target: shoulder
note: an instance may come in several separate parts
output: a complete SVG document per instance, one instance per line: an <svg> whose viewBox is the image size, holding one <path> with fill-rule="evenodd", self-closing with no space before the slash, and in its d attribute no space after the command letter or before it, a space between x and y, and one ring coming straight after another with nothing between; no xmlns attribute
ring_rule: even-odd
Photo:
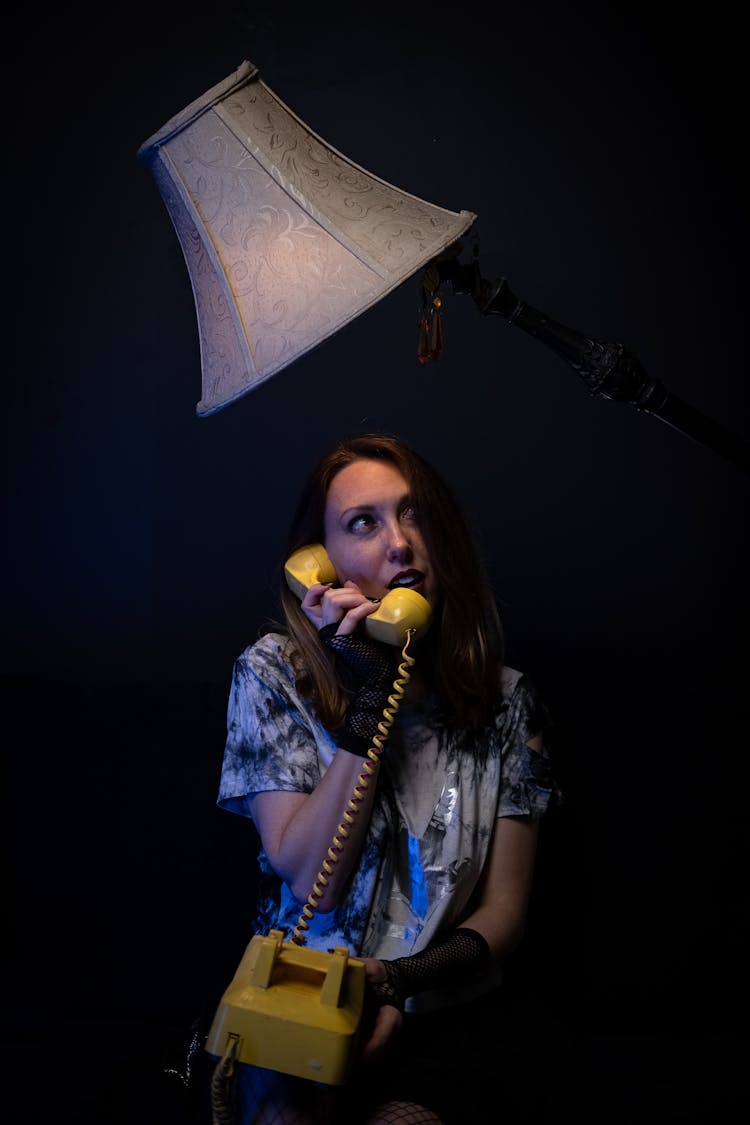
<svg viewBox="0 0 750 1125"><path fill-rule="evenodd" d="M500 716L501 725L515 727L519 725L532 734L541 733L549 726L549 715L545 704L535 683L525 672L507 666L502 669L502 701Z"/></svg>
<svg viewBox="0 0 750 1125"><path fill-rule="evenodd" d="M279 633L270 632L264 635L244 649L234 662L234 679L252 678L262 682L275 690L288 690L294 683L294 675L292 665L292 648L289 638Z"/></svg>
<svg viewBox="0 0 750 1125"><path fill-rule="evenodd" d="M277 662L289 663L291 651L291 642L287 636L277 632L269 632L262 635L254 642L246 647L237 659L252 666L253 665L260 665Z"/></svg>
<svg viewBox="0 0 750 1125"><path fill-rule="evenodd" d="M520 671L507 665L502 668L501 678L502 696L505 701L511 699L520 681L524 678L524 674Z"/></svg>
<svg viewBox="0 0 750 1125"><path fill-rule="evenodd" d="M522 697L540 699L539 692L534 680L525 672L505 665L502 670L501 681L502 698L506 703Z"/></svg>

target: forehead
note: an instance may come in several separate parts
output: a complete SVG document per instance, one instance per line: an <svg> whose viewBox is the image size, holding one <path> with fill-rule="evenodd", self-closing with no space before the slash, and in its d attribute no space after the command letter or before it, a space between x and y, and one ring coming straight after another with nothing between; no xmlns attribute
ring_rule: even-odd
<svg viewBox="0 0 750 1125"><path fill-rule="evenodd" d="M401 499L408 493L409 485L398 469L391 462L361 459L351 463L337 473L329 486L326 503L327 509L342 510L352 506L374 506L396 498Z"/></svg>

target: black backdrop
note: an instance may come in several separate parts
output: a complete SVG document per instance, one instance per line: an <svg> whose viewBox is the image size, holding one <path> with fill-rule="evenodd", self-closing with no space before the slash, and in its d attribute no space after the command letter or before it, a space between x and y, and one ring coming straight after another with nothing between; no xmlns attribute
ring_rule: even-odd
<svg viewBox="0 0 750 1125"><path fill-rule="evenodd" d="M557 721L557 764L568 802L546 827L527 941L510 968L532 1011L577 1046L561 1104L641 1117L655 1104L662 1120L718 1120L738 1099L747 930L746 862L747 475L725 456L631 407L592 396L564 362L498 317L481 317L469 297L444 293L444 353L436 365L416 364L416 278L303 359L221 413L199 420L200 364L192 293L177 238L138 147L183 107L250 58L267 84L323 138L381 178L447 208L477 212L482 274L506 277L519 296L571 327L626 344L654 377L709 418L746 437L746 261L743 58L727 10L656 27L645 8L573 5L444 12L418 4L381 12L259 4L190 15L153 6L108 20L68 14L22 19L22 32L6 48L7 227L6 296L11 351L6 380L5 856L4 992L10 1081L27 1075L27 1121L50 1099L74 1121L146 1121L134 1075L158 1067L199 1010L222 992L251 934L254 840L250 826L215 808L231 662L275 606L274 573L291 507L308 466L342 432L393 429L441 467L475 524L502 606L511 663L536 678Z"/></svg>

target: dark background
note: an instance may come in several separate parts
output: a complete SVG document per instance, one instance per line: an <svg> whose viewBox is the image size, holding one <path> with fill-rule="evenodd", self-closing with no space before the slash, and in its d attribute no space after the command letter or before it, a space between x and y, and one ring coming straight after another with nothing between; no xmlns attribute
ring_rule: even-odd
<svg viewBox="0 0 750 1125"><path fill-rule="evenodd" d="M559 357L499 317L482 317L469 297L444 292L444 351L437 365L416 363L417 279L413 279L310 354L220 413L199 420L200 354L190 281L169 216L137 149L171 117L249 58L268 86L323 138L377 176L443 207L477 212L482 275L507 278L517 295L566 325L626 345L675 396L747 439L745 88L742 41L728 8L686 9L657 26L646 6L489 6L443 11L421 4L369 10L236 4L199 14L156 5L101 17L20 13L20 32L6 43L6 335L12 342L5 382L6 513L5 774L4 984L7 1081L23 1088L25 1121L133 1122L183 1120L182 1083L164 1068L180 1068L192 1021L221 996L251 935L255 841L250 825L215 808L231 663L276 606L275 569L303 474L340 434L380 427L399 433L444 471L475 526L500 599L511 663L536 679L556 719L556 762L567 805L546 823L527 941L508 967L523 1010L559 1043L563 1065L555 1105L591 1120L738 1121L747 993L747 474L722 453L629 406L594 396Z"/></svg>

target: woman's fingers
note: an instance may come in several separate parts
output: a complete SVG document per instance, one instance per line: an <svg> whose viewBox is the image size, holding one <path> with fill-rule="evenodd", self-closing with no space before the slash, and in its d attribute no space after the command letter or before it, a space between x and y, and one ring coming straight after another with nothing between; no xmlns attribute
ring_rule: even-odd
<svg viewBox="0 0 750 1125"><path fill-rule="evenodd" d="M389 1005L384 1005L377 1013L371 1033L363 1047L361 1057L364 1062L373 1062L383 1053L400 1030L403 1018L399 1010Z"/></svg>
<svg viewBox="0 0 750 1125"><path fill-rule="evenodd" d="M310 587L302 601L302 608L309 620L319 629L327 625L334 624L338 626L337 632L344 635L353 633L363 619L371 614L377 607L378 603L366 597L353 582L347 582L342 586L333 587L329 585L315 584Z"/></svg>

